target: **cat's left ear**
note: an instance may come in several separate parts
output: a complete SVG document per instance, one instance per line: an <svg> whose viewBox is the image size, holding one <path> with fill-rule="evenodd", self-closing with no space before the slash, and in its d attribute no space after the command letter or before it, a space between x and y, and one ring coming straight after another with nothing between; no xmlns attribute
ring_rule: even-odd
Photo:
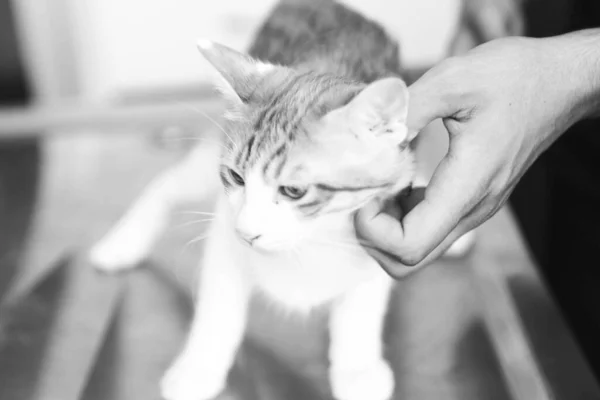
<svg viewBox="0 0 600 400"><path fill-rule="evenodd" d="M396 145L408 144L413 138L409 137L406 123L408 110L409 96L408 89L404 81L398 78L384 78L368 85L360 92L344 107L349 114L349 118L356 123L366 128L375 135L391 140Z"/></svg>
<svg viewBox="0 0 600 400"><path fill-rule="evenodd" d="M247 55L239 52L228 47L205 39L200 39L197 43L199 51L215 68L224 79L223 85L219 87L223 95L234 105L240 105L247 104L255 93L260 92L256 90L260 80L276 66L258 61Z"/></svg>

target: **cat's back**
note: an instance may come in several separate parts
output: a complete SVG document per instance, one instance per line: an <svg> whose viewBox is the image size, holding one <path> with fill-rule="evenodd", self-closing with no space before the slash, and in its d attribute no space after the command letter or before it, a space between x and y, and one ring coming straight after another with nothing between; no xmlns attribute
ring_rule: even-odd
<svg viewBox="0 0 600 400"><path fill-rule="evenodd" d="M334 0L282 0L275 7L257 33L249 52L252 56L262 60L281 65L305 65L313 69L338 74L358 81L369 82L389 75L400 75L399 46L380 25Z"/></svg>

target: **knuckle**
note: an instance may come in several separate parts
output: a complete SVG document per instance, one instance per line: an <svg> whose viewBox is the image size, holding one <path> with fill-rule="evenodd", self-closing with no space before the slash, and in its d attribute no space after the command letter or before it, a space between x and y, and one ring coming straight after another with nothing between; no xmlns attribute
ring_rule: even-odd
<svg viewBox="0 0 600 400"><path fill-rule="evenodd" d="M411 248L404 250L401 254L397 256L400 263L408 267L412 267L416 266L426 257L427 253L423 249L417 248Z"/></svg>
<svg viewBox="0 0 600 400"><path fill-rule="evenodd" d="M399 280L407 276L409 272L413 270L412 268L400 263L396 260L384 259L377 259L378 263L382 268L391 278L395 280Z"/></svg>

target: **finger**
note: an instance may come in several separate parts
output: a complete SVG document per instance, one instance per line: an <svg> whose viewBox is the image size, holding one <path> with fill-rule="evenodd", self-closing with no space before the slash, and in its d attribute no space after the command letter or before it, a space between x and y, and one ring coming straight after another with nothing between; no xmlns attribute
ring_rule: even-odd
<svg viewBox="0 0 600 400"><path fill-rule="evenodd" d="M445 94L447 86L443 81L443 73L439 72L444 68L439 66L431 69L409 87L409 103L407 121L408 135L411 140L415 138L419 132L435 119L447 117L452 115L457 111L452 108L453 102L448 102Z"/></svg>
<svg viewBox="0 0 600 400"><path fill-rule="evenodd" d="M423 267L428 265L444 254L453 244L463 236L481 224L486 218L481 215L482 214L481 209L474 212L468 217L460 221L458 224L435 249L430 252L427 256L411 269L418 270Z"/></svg>
<svg viewBox="0 0 600 400"><path fill-rule="evenodd" d="M476 170L480 163L470 158L470 154L455 154L449 153L437 169L426 192L426 198L414 208L402 221L404 238L395 248L396 252L390 252L397 255L411 266L420 262L439 246L458 225L466 217L474 211L484 197L485 179L477 176Z"/></svg>
<svg viewBox="0 0 600 400"><path fill-rule="evenodd" d="M367 249L368 253L373 257L384 270L389 275L394 279L402 279L419 271L430 264L445 253L458 239L479 225L481 221L485 220L485 216L480 212L476 212L467 218L461 221L443 241L426 257L420 262L413 267L405 265L395 257L382 251L374 249Z"/></svg>
<svg viewBox="0 0 600 400"><path fill-rule="evenodd" d="M402 279L415 272L415 268L406 266L402 264L394 257L388 254L376 249L367 247L366 250L369 255L373 258L388 275L394 279Z"/></svg>
<svg viewBox="0 0 600 400"><path fill-rule="evenodd" d="M469 154L456 154L451 150L438 167L425 193L425 198L410 212L400 222L381 211L377 212L372 206L366 212L357 214L357 230L361 236L383 251L392 255L398 259L400 263L409 266L414 266L420 262L446 238L464 216L468 214L483 197L483 192L480 181L474 174L477 159L474 166Z"/></svg>
<svg viewBox="0 0 600 400"><path fill-rule="evenodd" d="M356 233L363 248L391 275L395 278L399 277L396 269L392 269L398 264L398 260L392 255L385 253L371 245L368 239L361 236L361 226L365 221L369 221L375 216L380 213L384 213L389 216L395 221L400 221L406 213L413 209L424 197L425 187L414 187L409 195L402 195L384 200L375 200L370 203L355 215L355 219Z"/></svg>
<svg viewBox="0 0 600 400"><path fill-rule="evenodd" d="M386 242L389 240L400 242L404 236L403 228L401 223L401 219L397 219L396 217L385 212L383 202L379 200L374 200L357 212L355 216L355 227L358 238L368 243L371 243L374 247L387 252L392 246ZM394 239L387 239L390 237Z"/></svg>

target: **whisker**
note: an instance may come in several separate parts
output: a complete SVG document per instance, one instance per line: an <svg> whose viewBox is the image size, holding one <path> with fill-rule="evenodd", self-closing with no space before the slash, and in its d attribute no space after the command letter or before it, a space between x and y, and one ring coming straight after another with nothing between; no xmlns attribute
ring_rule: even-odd
<svg viewBox="0 0 600 400"><path fill-rule="evenodd" d="M206 234L193 239L189 241L186 245L187 246L188 246L195 243L199 242L207 238L208 238L209 234Z"/></svg>
<svg viewBox="0 0 600 400"><path fill-rule="evenodd" d="M184 223L177 226L176 229L180 229L185 227L188 226L204 222L208 222L213 221L216 219L214 218L204 218L206 219L201 219L189 221Z"/></svg>
<svg viewBox="0 0 600 400"><path fill-rule="evenodd" d="M217 215L216 213L197 211L182 211L178 213L181 214L186 214L199 215L203 215L212 216L216 217Z"/></svg>
<svg viewBox="0 0 600 400"><path fill-rule="evenodd" d="M180 254L183 254L189 246L190 246L195 243L197 243L209 237L210 235L211 234L207 234L205 235L199 236L187 242L183 247Z"/></svg>
<svg viewBox="0 0 600 400"><path fill-rule="evenodd" d="M178 101L177 103L186 107L198 113L203 116L211 122L225 134L228 139L236 149L236 151L239 151L237 145L233 140L226 130L215 120L207 114L201 110L189 104Z"/></svg>

